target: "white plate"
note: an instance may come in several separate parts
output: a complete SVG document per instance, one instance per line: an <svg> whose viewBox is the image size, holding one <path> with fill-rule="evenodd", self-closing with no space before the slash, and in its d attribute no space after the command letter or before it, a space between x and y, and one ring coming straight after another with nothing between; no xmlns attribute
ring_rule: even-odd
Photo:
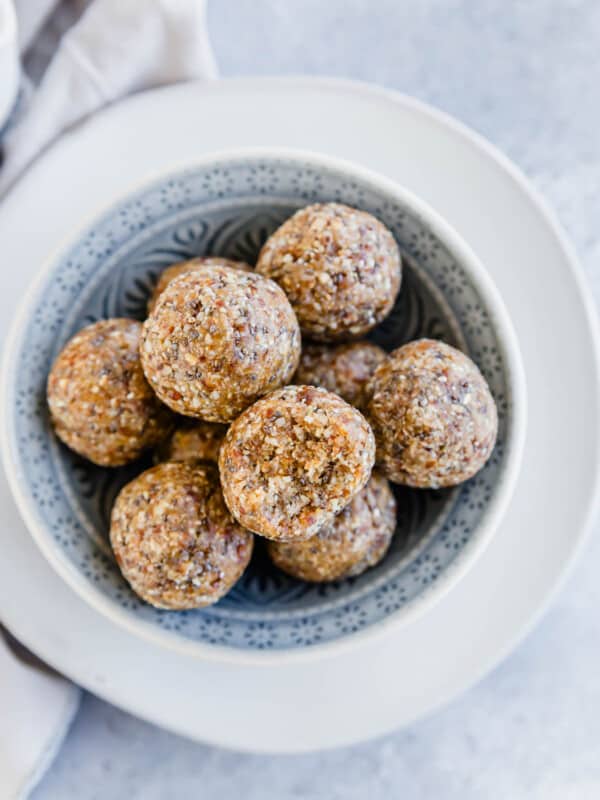
<svg viewBox="0 0 600 800"><path fill-rule="evenodd" d="M41 260L65 238L76 224L136 180L210 151L239 146L290 146L317 150L353 160L395 178L430 202L472 245L496 281L518 331L529 387L529 423L522 473L510 508L489 548L462 582L433 611L382 639L325 662L269 667L235 667L164 651L117 628L78 599L43 561L15 512L4 481L0 489L4 515L3 557L0 561L0 616L27 645L82 685L134 713L193 738L244 750L298 752L360 741L403 725L443 704L491 669L533 624L574 561L596 509L599 452L599 380L596 321L573 254L551 216L515 169L485 142L449 118L401 95L353 84L303 79L224 81L205 86L191 84L140 96L113 108L68 135L32 168L0 209L0 239L3 244L2 326ZM38 230L31 232L30 219L38 219Z"/></svg>

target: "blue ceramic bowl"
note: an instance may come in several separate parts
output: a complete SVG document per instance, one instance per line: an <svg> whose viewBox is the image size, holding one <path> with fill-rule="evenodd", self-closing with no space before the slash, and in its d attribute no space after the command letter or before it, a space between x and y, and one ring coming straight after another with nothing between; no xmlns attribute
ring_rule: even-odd
<svg viewBox="0 0 600 800"><path fill-rule="evenodd" d="M524 435L524 378L515 335L499 295L477 258L450 227L411 193L372 173L326 157L289 151L274 153L247 151L217 155L137 189L86 225L60 254L50 259L21 307L6 348L3 378L3 447L7 473L22 515L43 553L67 582L98 609L137 632L208 657L255 661L332 651L422 611L458 581L492 535L511 494L518 468ZM57 441L49 426L44 387L51 363L69 337L85 325L101 318L122 316L143 319L149 293L160 271L170 263L200 254L217 254L253 263L265 238L297 208L314 201L340 201L375 214L393 231L405 258L403 285L396 307L371 338L389 350L419 336L440 338L469 352L487 378L499 409L499 439L490 461L476 477L457 489L438 491L396 489L399 510L397 531L390 552L381 564L356 578L325 585L304 584L277 571L267 560L259 543L251 566L230 594L212 608L183 612L159 611L138 600L121 577L108 546L109 512L119 488L148 464L139 462L121 470L101 469L80 458Z"/></svg>

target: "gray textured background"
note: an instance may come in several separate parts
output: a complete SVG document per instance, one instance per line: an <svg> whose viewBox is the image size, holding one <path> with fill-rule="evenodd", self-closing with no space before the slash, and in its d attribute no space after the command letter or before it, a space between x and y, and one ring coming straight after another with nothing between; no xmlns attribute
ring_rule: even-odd
<svg viewBox="0 0 600 800"><path fill-rule="evenodd" d="M479 686L430 719L378 742L322 755L269 758L240 755L192 744L137 720L87 695L63 750L34 795L35 800L159 799L186 797L257 800L316 799L483 800L597 800L600 796L600 591L596 565L600 562L600 542L595 537L559 600L525 644ZM358 78L394 87L439 106L484 134L519 164L554 206L580 252L595 294L600 300L600 102L600 3L596 0L261 0L211 0L209 7L210 30L222 75L319 73Z"/></svg>

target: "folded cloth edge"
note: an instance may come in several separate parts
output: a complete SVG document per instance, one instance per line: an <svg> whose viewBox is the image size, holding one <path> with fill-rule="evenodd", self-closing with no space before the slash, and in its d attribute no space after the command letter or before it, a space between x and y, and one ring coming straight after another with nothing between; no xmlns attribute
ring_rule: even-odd
<svg viewBox="0 0 600 800"><path fill-rule="evenodd" d="M28 774L24 776L21 784L17 789L14 800L26 800L45 774L60 750L79 708L81 700L81 689L64 678L66 683L70 684L71 691L65 693L65 700L59 722L52 736L48 739L37 760Z"/></svg>
<svg viewBox="0 0 600 800"><path fill-rule="evenodd" d="M62 134L98 110L128 95L159 86L192 79L213 79L218 71L208 34L206 0L144 0L136 4L149 34L147 38L138 36L134 6L122 6L121 0L94 0L82 16L65 35L37 89L31 93L15 122L8 128L3 141L5 158L0 171L0 196L8 190L24 170ZM111 76L102 75L102 68L109 70ZM111 27L111 36L101 33ZM172 52L172 60L166 57L167 52ZM161 58L166 60L161 69ZM120 63L122 75L118 73Z"/></svg>

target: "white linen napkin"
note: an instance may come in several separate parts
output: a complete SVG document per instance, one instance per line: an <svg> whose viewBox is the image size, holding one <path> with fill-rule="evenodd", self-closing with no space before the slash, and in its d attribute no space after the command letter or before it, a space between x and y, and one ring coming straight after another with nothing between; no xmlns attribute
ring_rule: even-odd
<svg viewBox="0 0 600 800"><path fill-rule="evenodd" d="M195 78L213 78L216 73L215 60L208 40L204 0L94 0L78 21L64 36L39 85L32 95L18 122L8 131L2 142L4 161L0 174L0 196L33 158L66 129L98 109L131 93L157 86Z"/></svg>
<svg viewBox="0 0 600 800"><path fill-rule="evenodd" d="M18 38L20 51L23 53L34 40L53 9L57 4L59 0L16 0L16 10L18 21Z"/></svg>
<svg viewBox="0 0 600 800"><path fill-rule="evenodd" d="M0 197L37 155L64 131L102 107L134 92L183 80L215 77L216 67L207 34L204 0L93 0L76 23L66 32L39 83L20 104L19 119L11 125L1 141L3 160L0 170ZM0 799L11 800L26 798L57 752L78 705L80 691L68 681L25 665L17 660L0 636ZM16 9L18 19L33 3L38 17L30 29L41 25L52 0L17 0ZM30 39L33 34L29 31L22 41Z"/></svg>
<svg viewBox="0 0 600 800"><path fill-rule="evenodd" d="M0 639L0 795L5 800L25 799L53 759L78 708L80 691L75 686L59 676L43 672L18 660L9 649L4 640Z"/></svg>

